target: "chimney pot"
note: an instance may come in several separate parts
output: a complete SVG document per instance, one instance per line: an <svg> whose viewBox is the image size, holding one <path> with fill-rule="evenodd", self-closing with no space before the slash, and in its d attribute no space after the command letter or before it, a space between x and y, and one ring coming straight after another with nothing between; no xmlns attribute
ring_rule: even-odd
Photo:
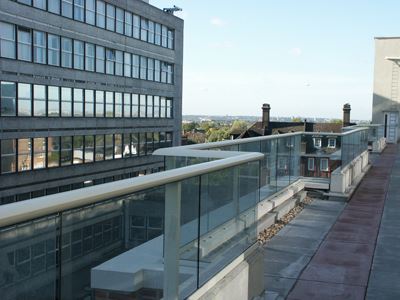
<svg viewBox="0 0 400 300"><path fill-rule="evenodd" d="M264 135L266 135L269 126L270 120L270 110L271 108L269 104L265 103L262 106L262 126L264 130Z"/></svg>
<svg viewBox="0 0 400 300"><path fill-rule="evenodd" d="M349 103L345 103L347 104L344 104L343 109L343 127L351 126L350 125L350 115L351 107Z"/></svg>

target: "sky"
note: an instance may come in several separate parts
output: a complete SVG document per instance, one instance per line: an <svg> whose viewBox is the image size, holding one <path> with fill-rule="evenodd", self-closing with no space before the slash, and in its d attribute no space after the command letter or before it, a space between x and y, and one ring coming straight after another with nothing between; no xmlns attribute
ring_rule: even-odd
<svg viewBox="0 0 400 300"><path fill-rule="evenodd" d="M374 36L400 36L400 23L399 19L400 1L396 0L251 0L244 1L232 0L150 0L150 4L160 8L178 6L184 10L175 14L184 20L183 105L183 114L222 115L242 115L261 116L261 105L268 102L271 106L271 116L341 118L343 104L350 103L352 108L351 119L366 120L371 119L372 104L374 49Z"/></svg>

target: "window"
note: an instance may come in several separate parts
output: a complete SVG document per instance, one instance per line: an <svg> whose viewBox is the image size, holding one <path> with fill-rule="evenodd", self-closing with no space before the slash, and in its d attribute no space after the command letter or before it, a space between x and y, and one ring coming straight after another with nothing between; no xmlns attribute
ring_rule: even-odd
<svg viewBox="0 0 400 300"><path fill-rule="evenodd" d="M129 93L124 93L124 101L123 116L126 118L130 118L131 116L131 94Z"/></svg>
<svg viewBox="0 0 400 300"><path fill-rule="evenodd" d="M17 172L16 171L16 140L14 139L8 139L6 140L1 140L1 174Z"/></svg>
<svg viewBox="0 0 400 300"><path fill-rule="evenodd" d="M160 66L160 62L159 60L155 60L154 63L154 79L156 82L160 82L161 71Z"/></svg>
<svg viewBox="0 0 400 300"><path fill-rule="evenodd" d="M31 49L32 43L31 30L27 28L22 27L18 27L18 59L21 60L30 61L32 60Z"/></svg>
<svg viewBox="0 0 400 300"><path fill-rule="evenodd" d="M105 48L101 46L96 46L96 72L103 73L104 73L105 63Z"/></svg>
<svg viewBox="0 0 400 300"><path fill-rule="evenodd" d="M34 31L34 57L34 62L37 63L46 64L46 35L44 32Z"/></svg>
<svg viewBox="0 0 400 300"><path fill-rule="evenodd" d="M52 0L48 1L48 11L56 14L60 14L60 0Z"/></svg>
<svg viewBox="0 0 400 300"><path fill-rule="evenodd" d="M33 167L34 169L38 169L45 168L46 166L46 139L44 138L34 138L33 141Z"/></svg>
<svg viewBox="0 0 400 300"><path fill-rule="evenodd" d="M322 142L321 138L314 138L314 147L317 148L321 148L322 144Z"/></svg>
<svg viewBox="0 0 400 300"><path fill-rule="evenodd" d="M167 75L168 67L167 63L163 62L161 62L161 82L166 83L167 83Z"/></svg>
<svg viewBox="0 0 400 300"><path fill-rule="evenodd" d="M167 67L167 83L169 84L173 84L173 69L172 65L168 64Z"/></svg>
<svg viewBox="0 0 400 300"><path fill-rule="evenodd" d="M147 114L146 112L147 118L153 118L153 97L149 95L147 97Z"/></svg>
<svg viewBox="0 0 400 300"><path fill-rule="evenodd" d="M126 11L125 12L125 35L130 36L132 36L132 14L130 12Z"/></svg>
<svg viewBox="0 0 400 300"><path fill-rule="evenodd" d="M171 99L167 99L166 102L166 118L172 118L172 101Z"/></svg>
<svg viewBox="0 0 400 300"><path fill-rule="evenodd" d="M113 92L106 92L106 117L113 117L114 115L114 105Z"/></svg>
<svg viewBox="0 0 400 300"><path fill-rule="evenodd" d="M95 0L85 0L85 4L86 22L88 24L95 25Z"/></svg>
<svg viewBox="0 0 400 300"><path fill-rule="evenodd" d="M167 47L167 42L168 30L166 26L162 25L161 36L161 43L162 47Z"/></svg>
<svg viewBox="0 0 400 300"><path fill-rule="evenodd" d="M140 25L141 23L140 39L143 41L147 41L148 26L148 22L147 19L143 18L140 18L141 22Z"/></svg>
<svg viewBox="0 0 400 300"><path fill-rule="evenodd" d="M124 10L120 8L116 8L116 32L122 34L124 33Z"/></svg>
<svg viewBox="0 0 400 300"><path fill-rule="evenodd" d="M73 52L72 43L72 39L62 37L61 40L62 49L61 50L61 66L63 67L72 68L72 50Z"/></svg>
<svg viewBox="0 0 400 300"><path fill-rule="evenodd" d="M83 70L84 68L84 43L81 41L74 40L74 68L76 69Z"/></svg>
<svg viewBox="0 0 400 300"><path fill-rule="evenodd" d="M139 56L137 55L132 54L132 77L135 78L139 78Z"/></svg>
<svg viewBox="0 0 400 300"><path fill-rule="evenodd" d="M158 150L156 149L160 148L159 142L160 140L160 136L158 132L154 132L153 135L153 146L154 150Z"/></svg>
<svg viewBox="0 0 400 300"><path fill-rule="evenodd" d="M146 57L141 56L140 59L140 79L146 79L147 77L147 61Z"/></svg>
<svg viewBox="0 0 400 300"><path fill-rule="evenodd" d="M131 65L131 54L126 52L124 54L124 76L127 77L131 77L132 66Z"/></svg>
<svg viewBox="0 0 400 300"><path fill-rule="evenodd" d="M96 109L95 114L96 112L96 117L104 117L104 92L102 91L96 91Z"/></svg>
<svg viewBox="0 0 400 300"><path fill-rule="evenodd" d="M72 89L70 88L62 87L61 90L61 116L64 117L70 117L72 114Z"/></svg>
<svg viewBox="0 0 400 300"><path fill-rule="evenodd" d="M161 24L156 23L155 26L155 44L160 46L161 44Z"/></svg>
<svg viewBox="0 0 400 300"><path fill-rule="evenodd" d="M122 76L123 76L123 52L121 51L116 50L115 53L115 75Z"/></svg>
<svg viewBox="0 0 400 300"><path fill-rule="evenodd" d="M329 160L326 158L321 158L320 161L320 169L321 171L325 171L325 172L329 171Z"/></svg>
<svg viewBox="0 0 400 300"><path fill-rule="evenodd" d="M154 43L155 29L155 27L154 22L149 20L148 23L148 40L146 40L150 43Z"/></svg>
<svg viewBox="0 0 400 300"><path fill-rule="evenodd" d="M68 18L72 18L72 14L73 10L72 5L72 0L61 0L61 11L62 15Z"/></svg>
<svg viewBox="0 0 400 300"><path fill-rule="evenodd" d="M160 116L161 118L165 118L166 116L166 99L165 97L161 97L160 106Z"/></svg>
<svg viewBox="0 0 400 300"><path fill-rule="evenodd" d="M88 71L95 71L95 47L94 45L89 43L85 43L85 70Z"/></svg>
<svg viewBox="0 0 400 300"><path fill-rule="evenodd" d="M172 132L166 132L166 147L171 147L172 145ZM286 161L286 159L284 159L285 163L285 168L287 168Z"/></svg>
<svg viewBox="0 0 400 300"><path fill-rule="evenodd" d="M51 65L59 66L60 64L60 37L55 35L48 34L48 64Z"/></svg>
<svg viewBox="0 0 400 300"><path fill-rule="evenodd" d="M122 135L120 134L115 134L114 137L114 159L117 159L122 158Z"/></svg>
<svg viewBox="0 0 400 300"><path fill-rule="evenodd" d="M97 0L96 13L96 24L98 27L105 28L105 3L102 1Z"/></svg>
<svg viewBox="0 0 400 300"><path fill-rule="evenodd" d="M79 21L84 22L84 0L74 0L74 19Z"/></svg>
<svg viewBox="0 0 400 300"><path fill-rule="evenodd" d="M84 97L85 105L85 117L93 117L94 115L94 91L92 90L85 90L85 99Z"/></svg>
<svg viewBox="0 0 400 300"><path fill-rule="evenodd" d="M96 135L95 148L95 159L96 161L100 161L104 160L104 135Z"/></svg>
<svg viewBox="0 0 400 300"><path fill-rule="evenodd" d="M90 163L94 161L94 136L90 135L91 136L85 136L85 140L84 157L84 162L86 163Z"/></svg>
<svg viewBox="0 0 400 300"><path fill-rule="evenodd" d="M44 85L34 85L34 95L33 100L34 116L46 116L46 86Z"/></svg>
<svg viewBox="0 0 400 300"><path fill-rule="evenodd" d="M33 6L40 9L45 10L46 10L46 0L33 0Z"/></svg>
<svg viewBox="0 0 400 300"><path fill-rule="evenodd" d="M115 8L113 5L109 4L107 4L106 7L106 29L110 30L111 31L115 31Z"/></svg>
<svg viewBox="0 0 400 300"><path fill-rule="evenodd" d="M130 134L124 134L123 137L123 147L122 156L125 157L130 157L130 149L131 147Z"/></svg>
<svg viewBox="0 0 400 300"><path fill-rule="evenodd" d="M31 143L31 139L27 138L29 139L18 139L18 170L19 172L24 171L31 170L31 162L32 158L31 151L32 150Z"/></svg>
<svg viewBox="0 0 400 300"><path fill-rule="evenodd" d="M139 95L135 94L132 94L132 111L131 113L133 118L135 118L139 117Z"/></svg>
<svg viewBox="0 0 400 300"><path fill-rule="evenodd" d="M308 171L314 171L315 169L315 159L313 158L308 158L307 163L308 161Z"/></svg>
<svg viewBox="0 0 400 300"><path fill-rule="evenodd" d="M51 86L49 86L48 89L48 116L51 117L56 117L60 116L60 94L59 87Z"/></svg>
<svg viewBox="0 0 400 300"><path fill-rule="evenodd" d="M168 40L168 46L166 46L170 49L173 49L174 47L174 32L172 30L168 30L167 36Z"/></svg>
<svg viewBox="0 0 400 300"><path fill-rule="evenodd" d="M111 49L106 49L106 74L109 74L114 75L115 57L115 50Z"/></svg>
<svg viewBox="0 0 400 300"><path fill-rule="evenodd" d="M115 92L115 117L122 117L122 93Z"/></svg>
<svg viewBox="0 0 400 300"><path fill-rule="evenodd" d="M1 97L0 102L1 112L1 116L16 116L16 83L2 81L1 84Z"/></svg>
<svg viewBox="0 0 400 300"><path fill-rule="evenodd" d="M133 15L133 37L137 39L141 38L140 37L140 17L136 15Z"/></svg>
<svg viewBox="0 0 400 300"><path fill-rule="evenodd" d="M114 151L114 147L113 136L112 134L108 134L106 135L105 136L105 160L108 160L113 159Z"/></svg>
<svg viewBox="0 0 400 300"><path fill-rule="evenodd" d="M158 96L154 96L153 104L154 110L154 118L159 118L160 116L160 97Z"/></svg>
<svg viewBox="0 0 400 300"><path fill-rule="evenodd" d="M153 133L151 132L147 132L146 135L146 146L147 154L151 154L153 151Z"/></svg>
<svg viewBox="0 0 400 300"><path fill-rule="evenodd" d="M70 165L72 164L72 137L70 136L62 136L61 139L61 157L60 155L61 161L61 166Z"/></svg>
<svg viewBox="0 0 400 300"><path fill-rule="evenodd" d="M74 136L73 139L73 164L79 164L83 163L83 158L84 150L83 152L84 142L84 136Z"/></svg>
<svg viewBox="0 0 400 300"><path fill-rule="evenodd" d="M132 133L131 136L131 155L134 156L138 155L139 143L139 134L137 133Z"/></svg>
<svg viewBox="0 0 400 300"><path fill-rule="evenodd" d="M147 61L148 71L147 76L147 80L153 81L154 77L154 60L150 58L148 58Z"/></svg>
<svg viewBox="0 0 400 300"><path fill-rule="evenodd" d="M83 115L83 91L84 90L75 88L73 92L74 93L73 106L74 111L73 113L74 117L82 117Z"/></svg>
<svg viewBox="0 0 400 300"><path fill-rule="evenodd" d="M48 137L48 148L47 155L48 153L47 160L47 164L49 168L55 167L59 167L60 163L60 137Z"/></svg>
<svg viewBox="0 0 400 300"><path fill-rule="evenodd" d="M32 114L32 101L31 86L30 84L18 83L18 116L31 116Z"/></svg>
<svg viewBox="0 0 400 300"><path fill-rule="evenodd" d="M328 148L336 148L336 139L334 138L329 138L328 141Z"/></svg>
<svg viewBox="0 0 400 300"><path fill-rule="evenodd" d="M0 22L0 53L1 57L3 57L15 59L16 52L15 35L15 26L7 23Z"/></svg>
<svg viewBox="0 0 400 300"><path fill-rule="evenodd" d="M139 117L141 118L145 118L146 116L146 95L140 95L140 108Z"/></svg>
<svg viewBox="0 0 400 300"><path fill-rule="evenodd" d="M139 133L139 156L143 156L146 155L146 133Z"/></svg>

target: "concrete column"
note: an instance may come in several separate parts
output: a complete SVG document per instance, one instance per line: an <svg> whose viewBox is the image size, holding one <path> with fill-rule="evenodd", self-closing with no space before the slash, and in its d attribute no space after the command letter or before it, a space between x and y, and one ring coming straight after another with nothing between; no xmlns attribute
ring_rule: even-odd
<svg viewBox="0 0 400 300"><path fill-rule="evenodd" d="M164 241L164 294L163 298L166 299L177 300L179 295L179 255L180 233L181 198L181 182L167 184L165 190L165 218Z"/></svg>

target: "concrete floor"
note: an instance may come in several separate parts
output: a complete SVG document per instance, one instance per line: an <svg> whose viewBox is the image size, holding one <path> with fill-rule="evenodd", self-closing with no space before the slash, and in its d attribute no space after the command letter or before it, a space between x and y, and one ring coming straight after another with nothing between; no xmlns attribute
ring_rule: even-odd
<svg viewBox="0 0 400 300"><path fill-rule="evenodd" d="M400 228L400 152L397 145L391 145L374 162L372 167L349 202L345 203L316 200L302 211L291 223L286 226L270 241L265 246L265 275L266 291L263 299L324 299L400 299L400 240L398 232Z"/></svg>

